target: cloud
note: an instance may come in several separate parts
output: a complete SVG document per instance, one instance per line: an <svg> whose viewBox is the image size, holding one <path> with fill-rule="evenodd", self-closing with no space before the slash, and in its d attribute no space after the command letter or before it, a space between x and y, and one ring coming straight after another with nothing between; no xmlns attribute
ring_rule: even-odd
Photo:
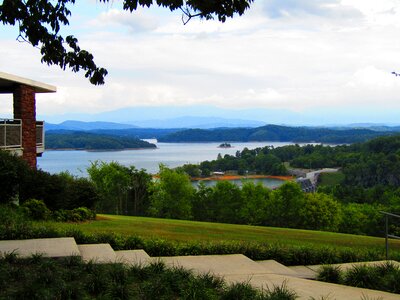
<svg viewBox="0 0 400 300"><path fill-rule="evenodd" d="M144 10L140 10L134 13L134 14L127 11L122 10L113 8L101 13L98 17L90 22L91 25L102 28L115 26L115 25L119 26L128 27L131 32L144 32L151 31L155 30L159 26L157 18L153 16Z"/></svg>
<svg viewBox="0 0 400 300"><path fill-rule="evenodd" d="M271 18L291 17L296 16L305 17L308 15L314 15L323 17L336 18L348 18L358 16L360 16L360 12L352 7L346 5L342 5L341 1L337 0L269 0L264 1L264 10L267 15Z"/></svg>
<svg viewBox="0 0 400 300"><path fill-rule="evenodd" d="M81 73L75 74L68 70L64 72L57 67L48 67L40 63L40 52L29 45L18 43L4 35L0 39L0 65L2 71L44 82L58 86L58 93L38 96L38 113L47 115L68 112L102 112L130 106L141 106L209 104L232 108L260 107L286 109L293 111L324 110L329 112L331 108L344 111L351 110L354 115L361 112L353 107L386 108L392 112L400 108L400 103L396 98L400 93L400 79L390 75L392 71L400 72L400 44L395 42L400 34L400 28L392 16L396 16L399 10L396 2L383 0L375 6L368 0L287 1L256 2L244 16L230 19L225 23L193 19L186 27L181 23L179 13L169 14L151 10L141 10L132 14L113 9L100 13L91 21L93 26L77 33L82 47L92 52L98 65L106 67L109 72L105 86L99 87L91 86ZM10 107L1 102L0 111L3 115L10 111ZM266 8L268 12L276 14L274 19L264 13Z"/></svg>

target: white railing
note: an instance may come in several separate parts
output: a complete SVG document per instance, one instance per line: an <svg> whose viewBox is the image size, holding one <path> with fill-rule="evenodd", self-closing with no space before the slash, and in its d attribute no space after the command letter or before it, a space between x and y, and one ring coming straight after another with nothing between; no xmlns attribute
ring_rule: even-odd
<svg viewBox="0 0 400 300"><path fill-rule="evenodd" d="M20 119L0 119L0 148L5 149L23 148L22 147L22 123Z"/></svg>

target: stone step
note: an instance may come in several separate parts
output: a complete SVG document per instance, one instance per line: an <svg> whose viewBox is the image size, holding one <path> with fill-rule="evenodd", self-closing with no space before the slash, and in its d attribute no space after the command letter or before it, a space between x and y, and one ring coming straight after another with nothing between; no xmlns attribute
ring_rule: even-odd
<svg viewBox="0 0 400 300"><path fill-rule="evenodd" d="M64 257L69 256L80 255L80 252L74 238L70 237L65 238L58 238L38 239L16 240L6 240L0 241L0 254L9 253L13 252L17 254L21 257L27 257L31 256L35 254L40 254L46 257Z"/></svg>
<svg viewBox="0 0 400 300"><path fill-rule="evenodd" d="M270 274L277 274L282 275L293 276L297 277L298 276L297 272L293 270L274 260L265 260L263 261L256 261L256 263L257 263L264 268L265 273Z"/></svg>
<svg viewBox="0 0 400 300"><path fill-rule="evenodd" d="M169 266L182 267L193 271L198 274L201 273L210 273L218 276L233 275L240 275L263 274L266 272L263 266L260 265L242 254L235 254L231 255L210 255L188 256L166 257L162 257L158 258Z"/></svg>
<svg viewBox="0 0 400 300"><path fill-rule="evenodd" d="M266 289L284 285L290 290L295 292L300 299L308 300L313 299L320 299L353 300L370 299L399 300L400 296L396 294L347 286L322 282L281 275L271 274L256 274L251 276L241 275L228 275L224 276L225 281L229 284L240 282L248 282L254 287L260 289Z"/></svg>
<svg viewBox="0 0 400 300"><path fill-rule="evenodd" d="M112 263L116 261L116 255L114 251L110 245L108 244L81 244L83 245L78 245L78 248L82 257L83 261L88 262L88 261L92 261L96 263Z"/></svg>
<svg viewBox="0 0 400 300"><path fill-rule="evenodd" d="M139 265L143 266L148 264L151 260L151 257L143 250L125 250L121 251L115 251L116 257L116 261L119 262L130 265Z"/></svg>

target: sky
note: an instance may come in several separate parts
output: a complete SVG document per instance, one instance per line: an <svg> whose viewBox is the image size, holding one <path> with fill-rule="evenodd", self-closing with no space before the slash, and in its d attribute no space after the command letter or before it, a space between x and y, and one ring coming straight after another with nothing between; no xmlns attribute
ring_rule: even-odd
<svg viewBox="0 0 400 300"><path fill-rule="evenodd" d="M98 65L106 68L109 73L104 86L94 86L80 73L41 64L39 50L26 43L17 42L18 28L1 25L0 46L0 71L55 85L58 93L37 95L37 113L48 118L56 116L61 120L75 114L93 114L130 107L192 107L211 106L219 108L236 110L253 109L267 110L277 114L276 122L288 124L343 124L361 122L388 123L400 123L400 77L393 76L392 71L400 72L400 0L257 0L243 16L236 16L224 23L194 19L184 26L179 11L173 12L162 8L140 9L131 13L122 11L122 1L116 0L106 4L91 0L80 0L71 10L70 26L63 28L63 32L77 36L81 47L92 52ZM12 114L12 98L2 95L0 99L0 117ZM292 115L303 116L292 120ZM252 119L250 114L243 119Z"/></svg>

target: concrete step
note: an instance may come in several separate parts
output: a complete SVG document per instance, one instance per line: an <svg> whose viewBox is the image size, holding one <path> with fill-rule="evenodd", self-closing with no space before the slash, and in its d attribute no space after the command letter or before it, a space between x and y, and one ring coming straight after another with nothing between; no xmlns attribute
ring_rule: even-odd
<svg viewBox="0 0 400 300"><path fill-rule="evenodd" d="M256 263L257 263L264 268L265 273L270 274L275 274L291 276L298 276L298 273L295 271L274 260L266 260L264 261L256 261Z"/></svg>
<svg viewBox="0 0 400 300"><path fill-rule="evenodd" d="M92 261L96 263L112 263L116 261L116 255L114 251L109 244L86 244L82 245L78 245L78 248L82 257L83 261L88 262L88 261Z"/></svg>
<svg viewBox="0 0 400 300"><path fill-rule="evenodd" d="M365 299L400 300L400 295L372 290L352 287L334 284L299 278L281 275L271 274L258 274L250 276L240 275L227 275L223 277L228 284L240 282L249 282L253 287L261 289L273 288L275 286L280 286L285 285L290 290L294 291L300 299L308 300L313 299L360 300Z"/></svg>
<svg viewBox="0 0 400 300"><path fill-rule="evenodd" d="M163 257L157 258L163 261L169 266L174 266L183 267L191 270L198 274L201 273L210 273L218 276L233 275L240 275L263 274L266 272L263 266L260 265L254 261L241 254L235 254L231 255L211 255L189 256Z"/></svg>
<svg viewBox="0 0 400 300"><path fill-rule="evenodd" d="M46 257L63 257L76 255L80 255L80 252L74 238L68 237L70 238L58 238L38 239L16 240L6 240L0 241L0 254L15 252L18 256L23 257L28 257L34 254L41 254Z"/></svg>
<svg viewBox="0 0 400 300"><path fill-rule="evenodd" d="M349 263L339 264L333 264L330 266L339 267L342 271L346 271L353 268L353 267L362 265L371 266L378 266L383 265L387 263L390 263L400 268L400 263L396 261L392 260L382 260L384 261L380 261L360 262ZM323 265L311 265L306 267L316 272L318 272Z"/></svg>
<svg viewBox="0 0 400 300"><path fill-rule="evenodd" d="M143 250L126 250L122 251L115 251L116 257L116 261L119 262L129 265L139 265L143 266L148 264L151 260L151 257Z"/></svg>
<svg viewBox="0 0 400 300"><path fill-rule="evenodd" d="M296 275L295 276L299 278L310 279L315 279L317 276L317 271L316 271L312 269L307 266L289 266L288 268L296 273Z"/></svg>

